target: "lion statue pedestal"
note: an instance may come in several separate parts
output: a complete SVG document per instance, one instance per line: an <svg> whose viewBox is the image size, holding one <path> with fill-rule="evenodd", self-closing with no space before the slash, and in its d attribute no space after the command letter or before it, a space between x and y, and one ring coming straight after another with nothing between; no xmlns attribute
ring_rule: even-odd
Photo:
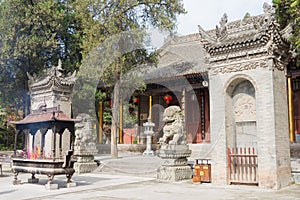
<svg viewBox="0 0 300 200"><path fill-rule="evenodd" d="M75 125L76 129L75 134L76 136L74 144L74 155L77 159L77 161L74 165L75 172L79 174L84 173L89 173L96 169L98 165L97 164L94 159L94 155L96 155L98 151L96 147L95 138L92 126L92 122L90 116L87 114L83 113L76 117L77 121Z"/></svg>
<svg viewBox="0 0 300 200"><path fill-rule="evenodd" d="M163 137L159 139L160 148L157 153L158 157L162 158L163 161L157 172L157 179L160 181L168 181L170 182L187 180L192 178L192 171L191 167L187 165L187 157L191 156L191 151L186 143L186 135L184 130L184 126L183 115L181 110L179 106L169 106L165 111L163 115L163 120L165 123L163 130Z"/></svg>

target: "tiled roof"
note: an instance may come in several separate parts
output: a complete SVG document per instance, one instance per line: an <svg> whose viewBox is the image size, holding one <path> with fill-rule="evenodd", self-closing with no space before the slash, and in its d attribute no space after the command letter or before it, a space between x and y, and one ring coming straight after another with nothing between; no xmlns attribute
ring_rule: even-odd
<svg viewBox="0 0 300 200"><path fill-rule="evenodd" d="M19 121L12 121L9 123L18 125L21 124L37 123L42 122L59 121L72 122L76 121L75 120L68 117L61 111L55 111L51 112L48 112L32 113L28 115L23 119Z"/></svg>
<svg viewBox="0 0 300 200"><path fill-rule="evenodd" d="M186 35L173 38L170 40L158 50L159 52L159 61L157 66L147 66L144 75L144 80L163 79L170 77L182 76L190 74L197 74L207 72L207 65L205 62L205 51L202 46L199 34L195 32L195 34Z"/></svg>

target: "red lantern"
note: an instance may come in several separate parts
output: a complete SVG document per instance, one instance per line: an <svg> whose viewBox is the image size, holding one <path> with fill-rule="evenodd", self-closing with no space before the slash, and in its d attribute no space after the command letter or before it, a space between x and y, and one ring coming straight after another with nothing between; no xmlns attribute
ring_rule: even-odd
<svg viewBox="0 0 300 200"><path fill-rule="evenodd" d="M171 95L168 94L163 97L163 98L167 105L168 103L169 105L170 101L172 101L172 99L173 99Z"/></svg>
<svg viewBox="0 0 300 200"><path fill-rule="evenodd" d="M136 106L140 101L141 100L137 97L133 99L133 102Z"/></svg>

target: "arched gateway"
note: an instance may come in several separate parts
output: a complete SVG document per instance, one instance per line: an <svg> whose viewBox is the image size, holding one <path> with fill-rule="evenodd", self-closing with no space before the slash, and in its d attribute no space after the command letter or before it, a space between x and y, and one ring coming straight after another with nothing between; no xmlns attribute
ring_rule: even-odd
<svg viewBox="0 0 300 200"><path fill-rule="evenodd" d="M240 78L233 81L227 89L227 97L226 106L228 110L226 124L229 128L227 136L227 148L234 148L257 147L257 132L256 123L257 119L256 112L256 106L255 89L250 81Z"/></svg>
<svg viewBox="0 0 300 200"><path fill-rule="evenodd" d="M239 183L258 184L257 167L258 167L257 158L257 122L256 105L255 88L249 80L240 77L235 79L227 86L226 95L226 108L227 112L226 125L229 128L226 132L226 136L228 159L228 179L229 183Z"/></svg>

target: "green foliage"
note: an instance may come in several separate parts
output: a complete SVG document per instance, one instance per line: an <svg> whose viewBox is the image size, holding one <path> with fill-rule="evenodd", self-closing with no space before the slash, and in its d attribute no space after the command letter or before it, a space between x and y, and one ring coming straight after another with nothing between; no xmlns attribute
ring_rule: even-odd
<svg viewBox="0 0 300 200"><path fill-rule="evenodd" d="M107 95L106 92L103 92L99 90L98 89L95 95L96 102L99 102L97 103L105 101L107 99Z"/></svg>
<svg viewBox="0 0 300 200"><path fill-rule="evenodd" d="M133 128L135 124L139 123L138 122L137 109L138 109L136 105L132 104L127 104L129 105L124 105L123 108L123 120L124 128ZM129 112L129 109L131 109L131 112Z"/></svg>
<svg viewBox="0 0 300 200"><path fill-rule="evenodd" d="M156 63L155 55L146 51L144 45L146 36L145 29L150 26L171 32L175 29L176 17L180 14L185 13L183 6L180 0L140 0L136 1L126 0L105 0L101 1L93 0L85 0L76 6L85 16L89 15L93 16L92 20L88 18L85 19L90 23L84 24L89 27L85 31L85 36L83 42L83 53L87 59L94 59L90 57L98 57L101 55L93 55L92 50L100 46L106 49L96 52L96 54L102 54L100 64L98 59L93 62L94 68L106 68L99 73L93 73L101 76L101 81L112 84L119 80L120 76L130 70L143 63Z"/></svg>
<svg viewBox="0 0 300 200"><path fill-rule="evenodd" d="M113 124L112 123L112 118L111 109L106 109L103 113L103 123L109 125Z"/></svg>
<svg viewBox="0 0 300 200"><path fill-rule="evenodd" d="M7 112L5 108L0 104L0 128L5 129L6 125L6 120Z"/></svg>
<svg viewBox="0 0 300 200"><path fill-rule="evenodd" d="M82 102L86 96L80 94L84 88L84 84L89 85L88 88L95 88L95 79L102 82L101 88L114 87L114 94L108 95L114 98L113 113L118 112L119 102L120 97L134 91L127 92L126 88L144 89L143 79L135 72L142 66L149 64L157 64L157 54L146 51L145 45L148 38L145 29L151 26L171 32L175 31L176 18L179 14L186 13L180 0L141 0L137 1L123 0L105 0L101 1L91 0L87 1L85 0L80 3L76 4L76 8L84 16L92 16L92 20L88 17L84 17L85 21L89 23L84 23L85 29L84 36L82 44L84 59L83 63L80 68L78 79L78 87L74 90L79 91L75 96L74 101L78 105L83 105ZM89 102L86 108L82 108L82 111L92 111L93 102ZM119 86L118 82L121 82L121 90ZM96 91L92 91L89 93L96 93ZM96 102L98 97L96 95Z"/></svg>
<svg viewBox="0 0 300 200"><path fill-rule="evenodd" d="M15 107L4 106L4 104L0 102L0 150L13 150L14 141L15 131L13 126L8 123L8 120L13 120L11 121L19 120L21 117L19 111L14 108ZM21 136L17 138L17 144L20 148L22 145L22 138Z"/></svg>
<svg viewBox="0 0 300 200"><path fill-rule="evenodd" d="M246 19L251 17L250 13L247 12L244 16L244 18L242 19Z"/></svg>
<svg viewBox="0 0 300 200"><path fill-rule="evenodd" d="M289 24L292 24L293 28L293 35L290 40L291 43L296 50L296 51L298 55L298 65L300 65L300 60L299 56L300 50L299 52L300 46L300 0L273 0L273 3L276 9L276 16L277 20L283 29L285 27Z"/></svg>
<svg viewBox="0 0 300 200"><path fill-rule="evenodd" d="M58 58L62 60L64 67L67 71L73 71L79 67L82 56L80 47L83 35L80 21L70 5L71 0L60 1L54 0L45 0L41 1L35 0L6 0L0 2L0 36L1 40L0 47L0 88L3 93L3 102L10 103L20 108L25 104L29 104L27 94L28 90L27 85L27 72L39 74L43 69L57 64Z"/></svg>
<svg viewBox="0 0 300 200"><path fill-rule="evenodd" d="M151 27L170 32L172 35L176 27L176 19L179 14L185 13L181 0L62 0L6 0L0 2L0 82L1 100L4 105L12 105L18 110L23 110L26 115L29 105L27 79L26 72L38 75L45 68L55 66L60 58L65 69L71 72L80 68L80 76L76 83L78 92L74 94L77 104L86 106L76 108L78 113L95 113L95 101L86 101L94 98L98 101L103 97L96 94L97 82L101 80L106 87L115 85L114 94L110 95L114 98L112 109L113 114L118 112L120 93L127 93L120 90L120 81L124 86L133 87L130 82L124 82L125 78L129 80L135 79L134 88L143 88L142 78L134 78L135 73L130 73L130 79L124 77L132 70L149 63L156 64L157 60L157 55L146 50L145 46L147 38L145 29ZM107 114L104 119L110 120Z"/></svg>

